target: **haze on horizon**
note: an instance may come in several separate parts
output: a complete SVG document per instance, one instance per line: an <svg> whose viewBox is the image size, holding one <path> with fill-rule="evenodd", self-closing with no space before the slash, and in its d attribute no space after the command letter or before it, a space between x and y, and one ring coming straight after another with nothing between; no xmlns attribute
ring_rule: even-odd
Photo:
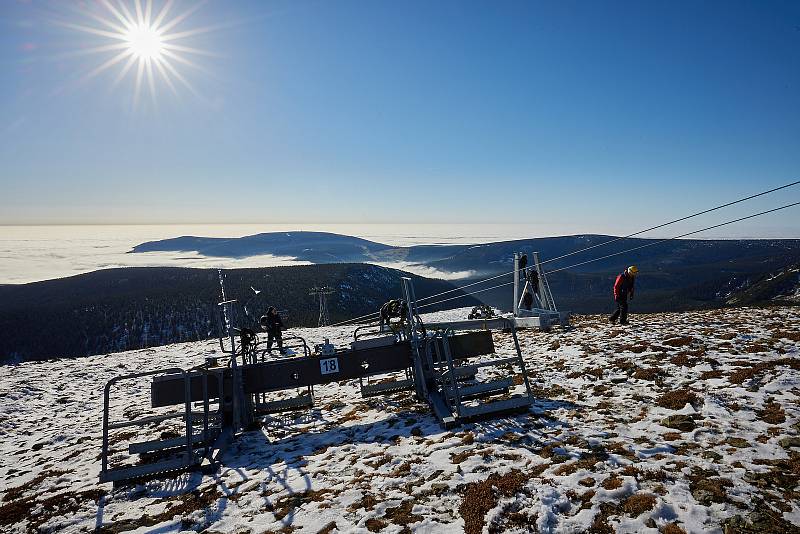
<svg viewBox="0 0 800 534"><path fill-rule="evenodd" d="M197 4L183 0L171 3L161 25L174 21L172 51L185 61L170 58L139 33L118 38L84 30L120 23L98 2L78 3L43 0L0 3L0 224L280 223L285 224L542 223L554 233L614 233L620 235L800 178L800 3L786 1L731 3L543 2L437 3L240 1ZM800 237L800 212L797 208L731 228L739 236ZM697 225L711 224L800 200L800 188L793 188L702 220ZM161 0L122 0L135 18L138 8L155 20L166 4ZM142 81L137 83L137 62L123 78L125 43L135 43L130 55L142 59ZM160 75L158 61L148 55L172 62L173 74Z"/></svg>

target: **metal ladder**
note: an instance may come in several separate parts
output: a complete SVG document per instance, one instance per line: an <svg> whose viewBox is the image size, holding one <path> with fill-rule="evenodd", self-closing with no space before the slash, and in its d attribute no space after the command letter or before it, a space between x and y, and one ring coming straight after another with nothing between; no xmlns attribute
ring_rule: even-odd
<svg viewBox="0 0 800 534"><path fill-rule="evenodd" d="M498 319L492 322L511 332L514 341L515 357L490 358L457 366L451 352L450 340L454 335L454 329L475 329L477 322L488 328L489 321L458 321L453 323L438 323L436 332L428 332L417 313L417 306L413 281L405 276L402 280L404 294L408 303L408 336L412 344L413 354L415 385L417 397L428 401L441 424L447 428L454 426L460 422L488 415L525 409L532 405L534 400L513 321ZM513 376L487 382L476 381L475 377L480 368L507 366L517 367L525 387L525 393L498 400L489 398L509 392L514 383ZM494 346L492 341L491 349L494 356Z"/></svg>
<svg viewBox="0 0 800 534"><path fill-rule="evenodd" d="M172 368L134 373L115 377L107 382L104 389L104 404L100 483L111 482L116 486L132 480L145 480L154 477L197 469L205 464L210 465L208 459L212 457L212 444L219 438L222 431L222 406L218 406L215 414L211 412L208 391L209 372L201 367L187 371L180 368ZM160 375L181 375L184 385L184 410L154 415L126 421L111 422L110 417L111 388L120 381L148 377L156 378ZM109 467L111 431L129 428L141 428L172 419L183 419L183 435L178 437L137 442L129 442L127 449L128 455L140 455L140 463ZM203 392L202 411L195 413L190 399L191 377L200 372ZM222 375L214 375L218 380L222 381ZM156 458L151 463L149 456ZM223 390L220 383L218 391Z"/></svg>
<svg viewBox="0 0 800 534"><path fill-rule="evenodd" d="M453 334L452 330L437 331L431 338L432 342L427 345L432 348L430 361L439 391L455 419L460 420L468 420L487 415L527 408L533 403L534 398L530 386L526 368L522 357L515 331L512 325L512 333L515 343L516 355L511 357L489 358L476 362L471 362L458 366L452 357L448 340ZM505 399L491 399L499 395L506 395L514 385L514 375L508 376L484 382L473 379L480 368L501 367L506 366L516 367L525 387L525 394L517 394ZM462 380L464 376L473 378L470 380Z"/></svg>

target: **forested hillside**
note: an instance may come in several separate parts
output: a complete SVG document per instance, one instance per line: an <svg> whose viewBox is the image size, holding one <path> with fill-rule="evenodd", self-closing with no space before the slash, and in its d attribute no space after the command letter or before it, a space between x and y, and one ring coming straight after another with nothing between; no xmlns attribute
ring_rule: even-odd
<svg viewBox="0 0 800 534"><path fill-rule="evenodd" d="M330 285L336 292L328 298L331 321L337 321L374 312L389 298L399 297L401 271L363 264L320 265L227 270L171 268L131 268L103 270L73 277L21 285L0 286L0 360L19 359L37 359L98 354L216 337L219 331L219 315L223 284L226 299L236 299L238 316L253 326L270 305L284 311L287 326L316 326L318 317L318 303L309 293L309 288L319 285ZM413 276L418 298L453 288L448 282ZM465 306L478 301L466 297L458 303Z"/></svg>

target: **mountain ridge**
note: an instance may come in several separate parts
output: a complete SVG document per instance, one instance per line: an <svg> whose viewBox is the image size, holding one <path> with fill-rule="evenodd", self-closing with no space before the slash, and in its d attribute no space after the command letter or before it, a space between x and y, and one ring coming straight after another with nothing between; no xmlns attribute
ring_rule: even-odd
<svg viewBox="0 0 800 534"><path fill-rule="evenodd" d="M476 275L500 272L508 268L501 263L510 262L514 252L538 252L546 264L559 257L566 256L557 268L566 263L573 269L583 272L605 271L610 268L616 269L636 261L652 261L664 264L698 261L693 255L706 262L715 255L727 260L768 254L772 255L784 253L800 259L800 239L686 239L666 240L658 238L622 238L600 234L586 234L498 241L478 244L392 246L356 237L333 233L300 231L296 232L270 232L235 238L211 238L188 236L145 242L133 247L130 253L142 253L158 251L191 252L212 256L237 258L266 254L319 263L354 262L401 262L414 263L448 272L474 271ZM598 262L586 260L604 256L611 256Z"/></svg>

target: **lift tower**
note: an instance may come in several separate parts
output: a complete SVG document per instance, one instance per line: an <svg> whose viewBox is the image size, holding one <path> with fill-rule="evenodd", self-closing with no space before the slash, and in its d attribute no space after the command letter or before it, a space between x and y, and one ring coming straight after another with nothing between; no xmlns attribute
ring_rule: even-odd
<svg viewBox="0 0 800 534"><path fill-rule="evenodd" d="M328 326L330 322L327 303L327 296L333 294L335 291L331 288L327 286L321 287L314 287L310 289L309 295L317 296L319 300L319 311L318 326Z"/></svg>

